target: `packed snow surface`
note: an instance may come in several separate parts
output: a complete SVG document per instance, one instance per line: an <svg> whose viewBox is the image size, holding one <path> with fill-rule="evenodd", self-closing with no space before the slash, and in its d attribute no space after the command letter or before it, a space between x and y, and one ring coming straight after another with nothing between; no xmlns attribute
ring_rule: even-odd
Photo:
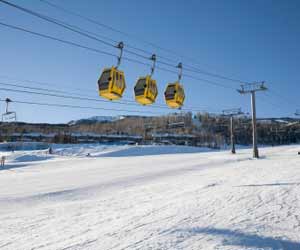
<svg viewBox="0 0 300 250"><path fill-rule="evenodd" d="M234 250L238 249L289 250L300 250L300 156L296 154L300 146L288 146L269 148L265 147L260 150L261 159L251 159L251 149L240 149L235 156L226 151L214 152L206 149L170 146L91 146L83 145L71 146L55 145L53 155L48 155L46 151L24 151L12 153L6 152L7 162L5 167L0 170L0 249L25 250L35 249L50 250L87 250L155 249Z"/></svg>

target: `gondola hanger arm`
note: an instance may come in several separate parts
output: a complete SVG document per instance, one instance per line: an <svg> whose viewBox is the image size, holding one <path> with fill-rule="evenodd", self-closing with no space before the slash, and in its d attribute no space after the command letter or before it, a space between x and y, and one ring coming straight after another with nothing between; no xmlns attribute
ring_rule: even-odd
<svg viewBox="0 0 300 250"><path fill-rule="evenodd" d="M120 41L116 47L116 48L120 49L120 53L118 57L118 61L116 67L117 70L121 63L121 61L123 54L124 43L122 41L121 42Z"/></svg>
<svg viewBox="0 0 300 250"><path fill-rule="evenodd" d="M178 81L179 83L182 77L182 69L183 67L181 61L180 63L178 63L177 67L179 70L178 77Z"/></svg>
<svg viewBox="0 0 300 250"><path fill-rule="evenodd" d="M151 78L154 73L155 68L156 64L156 54L153 54L150 59L150 60L154 61L153 62L151 69L151 72L150 77L151 75Z"/></svg>

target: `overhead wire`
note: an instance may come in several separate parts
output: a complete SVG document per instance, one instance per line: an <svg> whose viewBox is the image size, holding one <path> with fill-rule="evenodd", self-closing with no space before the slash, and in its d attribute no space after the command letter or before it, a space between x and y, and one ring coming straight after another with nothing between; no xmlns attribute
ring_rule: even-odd
<svg viewBox="0 0 300 250"><path fill-rule="evenodd" d="M46 21L56 25L73 32L88 38L94 40L103 44L111 47L116 48L116 45L108 42L98 37L99 35L89 31L83 29L77 26L68 24L68 23L62 21L39 13L23 7L19 5L14 4L5 0L0 0L0 2L1 2L17 9ZM127 49L124 49L127 53L132 54L138 57L140 57L144 59L150 59L147 57L134 52Z"/></svg>
<svg viewBox="0 0 300 250"><path fill-rule="evenodd" d="M42 88L42 90L46 91L64 93L78 95L80 93L77 93L73 92L73 91L80 91L81 96L89 97L93 98L95 96L87 95L82 95L82 92L87 92L89 93L95 90L89 89L91 90L80 88L75 88L73 84L68 84L68 91L62 91L61 89L61 85L60 85L56 83L32 80L21 78L12 77L7 75L1 75L0 73L0 78L3 77L7 79L12 80L19 82L25 82L33 84L36 84L40 86L48 86L52 87L54 86L60 88L60 90L56 89ZM193 106L183 106L185 107L180 110L185 111L206 111L207 113L208 108L199 107ZM170 108L166 107L164 103L155 103L148 107L159 107L168 109ZM138 104L134 101L130 99L126 99L122 98L122 102L124 99L124 101L134 103L139 106L141 105L139 104ZM16 85L19 87L25 87L24 83L21 85ZM71 93L69 88L73 88ZM113 103L115 102L108 101L107 102ZM4 82L7 84L12 84L10 83ZM31 86L27 86L26 88L27 88Z"/></svg>
<svg viewBox="0 0 300 250"><path fill-rule="evenodd" d="M59 90L55 89L48 89L37 87L25 86L27 85L21 84L23 85L18 84L6 83L0 82L0 85L8 86L13 87L22 88L26 89L37 90L49 92L60 93L64 94L67 93L66 91ZM81 95L83 94L76 93L68 92L70 94L79 95L83 96Z"/></svg>
<svg viewBox="0 0 300 250"><path fill-rule="evenodd" d="M274 108L281 112L283 112L283 110L282 106L277 103L273 103L275 102L268 100L270 99L263 98L259 99L263 102L264 102L270 105ZM269 98L273 98L271 96L264 92L265 93L263 93L265 97Z"/></svg>
<svg viewBox="0 0 300 250"><path fill-rule="evenodd" d="M70 15L76 16L84 20L97 25L100 26L105 27L103 28L109 29L112 31L120 33L120 32L124 35L126 36L128 35L124 32L119 31L118 30L113 28L109 26L96 21L90 18L84 16L80 14L76 13L72 11L70 11L62 7L55 4L51 3L47 1L40 0L40 2L44 3L50 6L66 13ZM138 48L129 44L125 45L128 47L144 53L147 54L152 54L148 51L140 48ZM169 60L168 58L167 60ZM175 60L174 62L176 62Z"/></svg>
<svg viewBox="0 0 300 250"><path fill-rule="evenodd" d="M74 105L64 104L51 103L41 102L23 101L15 100L10 101L13 103L26 104L33 105L46 106L59 107L68 108L85 109L98 110L115 111L119 112L138 113L144 113L143 111L135 110L118 109L110 108L95 107L87 106ZM7 100L5 99L0 99L1 102L5 102ZM148 112L146 113L155 114L161 114L159 113Z"/></svg>
<svg viewBox="0 0 300 250"><path fill-rule="evenodd" d="M99 53L115 57L117 57L117 56L111 53L101 50L78 44L78 43L73 42L55 37L30 30L21 27L1 22L0 21L0 25L13 29L25 32L34 35L45 38L60 42L66 44L88 50Z"/></svg>
<svg viewBox="0 0 300 250"><path fill-rule="evenodd" d="M103 103L118 104L131 106L142 107L141 105L133 101L124 99L115 101L110 101L101 99L97 99L90 96L80 95L80 97L73 95L78 95L80 94L59 90L59 91L55 89L43 88L32 87L24 85L7 83L5 82L0 82L0 85L5 86L21 88L32 90L37 90L42 91L47 93L45 93L28 91L11 89L7 88L0 88L0 90L12 92L27 93L27 94L44 95L54 97L71 99L75 99L85 101L101 102ZM181 109L181 111L189 111L200 112L207 111L207 109L202 109L198 107L186 107ZM163 109L170 110L169 108L164 105L160 104L153 104L150 108ZM64 95L57 94L53 94L55 93L60 93Z"/></svg>
<svg viewBox="0 0 300 250"><path fill-rule="evenodd" d="M0 87L0 90L5 91L12 92L29 94L45 96L56 97L65 99L69 99L85 101L101 102L106 103L110 103L110 102L105 100L92 98L76 96L64 94L57 94L48 92L48 93L39 92L35 91L23 90L18 89L6 88ZM120 104L124 104L134 106L138 106L133 103L124 103L116 101L116 103ZM5 85L2 83L0 83L0 85ZM12 85L10 84L4 84L7 85ZM26 88L33 89L29 87L28 87Z"/></svg>
<svg viewBox="0 0 300 250"><path fill-rule="evenodd" d="M36 85L41 86L46 86L62 88L61 84L56 84L42 81L30 80L22 78L16 77L14 75L14 77L7 75L0 74L0 78L4 78L10 80L17 81L21 82L20 81ZM80 94L82 94L82 92L87 92L89 93L94 90L91 89L83 88L74 87L74 85L73 84L67 85L64 82L64 86L67 87L71 87L73 91L80 91ZM56 92L54 89L53 92Z"/></svg>
<svg viewBox="0 0 300 250"><path fill-rule="evenodd" d="M36 92L32 91L15 89L8 88L4 88L0 87L1 92L2 91L5 91L17 93L22 93L44 96L48 96L60 98L67 99L79 100L84 101L91 101L100 102L105 100L98 99L84 98L75 96L65 95L61 95L49 93ZM104 109L107 110L124 111L128 111L130 110L124 109ZM147 113L156 114L162 114L155 112L147 111ZM144 111L135 110L135 112L144 113ZM132 112L134 111L129 111Z"/></svg>
<svg viewBox="0 0 300 250"><path fill-rule="evenodd" d="M24 78L14 77L8 75L4 75L0 74L0 78L6 78L6 79L15 81L20 82L25 82L33 84L36 84L40 86L48 86L52 87L54 86L60 88L60 90L56 89L52 89L46 88L48 89L42 88L37 88L33 87L32 89L42 90L46 91L71 94L79 95L79 93L82 97L82 92L89 92L96 91L91 89L75 88L73 84L66 85L68 88L69 86L68 91L62 91L61 89L61 85L58 84L41 81L25 79ZM14 84L10 82L9 83L5 82L6 83L0 83L0 84L4 84L8 86L12 86L24 88L29 88L32 86L27 86L23 84L22 85ZM155 103L149 107L157 106L167 108L164 104L162 104ZM131 102L134 103L139 106L141 106L131 99L125 99L123 98L121 99L127 102ZM198 107L186 107L187 109L200 110L205 110ZM73 88L70 90L75 91L80 91L80 93L70 92L69 88ZM90 97L94 98L90 95L83 95L86 97ZM108 101L107 102L113 103L115 102Z"/></svg>
<svg viewBox="0 0 300 250"><path fill-rule="evenodd" d="M78 95L89 98L94 98L94 96L88 95L84 95L81 93L76 93L69 90L67 91L60 90L56 89L42 88L37 87L27 86L24 84L17 84L4 82L0 82L0 85L9 86L13 87L29 89L34 90L39 90L49 92L59 93L68 94ZM38 83L40 85L55 86L59 86L48 83L43 83L35 81L16 78L11 78L20 82ZM134 103L136 106L140 106L135 102L131 100L123 99L120 101L116 101L112 102L108 100L104 100L100 99L101 102L114 103L127 104L127 102ZM78 90L80 91L85 90L87 89L81 89L83 90ZM9 79L10 79L10 77L5 77ZM126 101L126 102L123 102L124 101ZM168 107L163 107L166 108ZM0 76L1 78L1 74Z"/></svg>
<svg viewBox="0 0 300 250"><path fill-rule="evenodd" d="M299 106L300 104L300 103L297 103L292 100L291 99L286 97L281 94L277 93L278 92L273 90L275 89L270 89L269 92L270 92L274 95L275 95L281 99L285 100L286 103L291 104L297 106Z"/></svg>
<svg viewBox="0 0 300 250"><path fill-rule="evenodd" d="M120 30L114 28L110 26L100 22L88 17L82 15L73 11L71 11L56 4L50 3L49 1L41 0L39 1L66 13L80 18L88 22L93 24L107 29L112 31L123 35L127 37L134 37L135 39L140 41L153 47L162 50L166 50L162 48L161 48L153 43L150 42L139 37ZM149 54L150 52L146 50L142 49L139 48L131 45L126 45L134 49L144 53ZM165 59L169 61L173 60L174 63L178 63L175 60L161 56L159 56L163 59Z"/></svg>
<svg viewBox="0 0 300 250"><path fill-rule="evenodd" d="M192 66L186 65L185 70L191 72L195 73L204 74L214 77L221 78L221 79L236 82L241 84L245 83L249 83L248 82L237 79L232 78L209 72L202 70L199 69ZM149 59L149 57L143 56L139 54L132 51L126 49L123 50L138 57L140 57L144 59ZM157 60L158 63L164 65L174 68L176 68L176 65L159 60ZM82 30L88 33L90 33L95 36L98 36L98 34L86 30ZM144 52L148 54L152 54L148 51L142 50ZM133 47L129 45L130 48L131 47L137 50L139 48ZM40 0L41 1L49 4L49 2ZM166 58L165 59L169 61L172 59ZM118 42L116 40L112 40L116 43ZM66 25L70 25L65 23L64 23ZM174 60L171 61L175 62ZM72 26L75 27L77 26ZM126 45L127 46L128 48L128 45Z"/></svg>
<svg viewBox="0 0 300 250"><path fill-rule="evenodd" d="M6 27L33 34L34 35L53 40L67 44L76 47L99 53L104 54L115 57L118 57L111 53L97 49L93 48L66 40L51 36L43 34L20 27L13 25L2 23L0 25L6 26ZM86 36L86 33L76 29L81 29L76 26L71 25L64 23L60 21L55 21L55 19L49 17L45 17L37 13L37 17L39 17L47 21L52 22L62 27ZM221 87L229 89L236 89L227 85L221 84L214 81L193 76L193 75L184 74L184 78L185 77L199 81L203 81L215 86ZM147 66L151 65L132 58L124 57L124 61L125 60ZM9 3L9 2L4 0L0 0L0 1L9 5L15 7L24 11L28 9L21 7L17 7L17 5ZM157 69L167 72L173 73L177 74L177 71L171 70L158 66ZM200 70L196 68L193 69L185 68L185 70L199 74ZM170 67L177 67L172 64L161 61L160 64ZM150 59L146 56L142 56L134 52L129 52L132 54L140 57L144 59ZM225 80L231 80L241 82L241 81L234 79L227 78L223 76L220 76ZM99 39L89 35L86 37L99 41ZM217 77L218 76L208 72L204 72L209 75ZM110 46L115 47L114 45L106 43ZM32 15L33 11L28 10ZM106 37L105 39L111 39Z"/></svg>
<svg viewBox="0 0 300 250"><path fill-rule="evenodd" d="M168 53L169 54L176 55L176 57L185 58L190 61L194 61L194 63L198 64L200 63L194 60L196 59L186 56L187 55L182 55L175 51L168 49L162 47L154 43L147 40L142 39L138 36L122 31L111 26L95 20L91 18L67 9L57 4L52 3L46 0L41 0L39 1L45 4L70 15L78 17L88 22L101 27L123 35L127 37L133 37L134 39L139 41L152 47ZM211 73L206 71L200 70L194 67L187 64L186 64L188 67L193 68L199 72L196 73L208 74L212 76L213 76L240 83L244 83L246 82L238 79L231 78L217 74ZM178 61L165 57L160 56L160 58L177 63ZM131 46L132 48L146 53L151 53L147 51L146 50ZM166 64L162 62L161 62L159 63Z"/></svg>
<svg viewBox="0 0 300 250"><path fill-rule="evenodd" d="M71 25L67 25L62 22L57 20L58 19L51 18L31 10L15 4L5 0L0 0L0 2L22 11L31 15L39 18L48 22L50 22L59 26L63 28L67 29L71 31L87 37L102 43L106 45L114 47L114 45L105 41L89 35L74 28L73 29Z"/></svg>
<svg viewBox="0 0 300 250"><path fill-rule="evenodd" d="M99 35L89 31L83 29L77 26L68 24L68 23L43 15L20 6L9 2L5 0L0 0L3 3L37 17L49 22L50 22L67 29L76 33L97 41L109 46L115 47L115 45L98 38L100 36ZM221 79L235 82L240 83L245 83L245 81L228 77L198 69L192 66L191 65L189 70L189 67L185 67L185 70L190 72L209 75L209 76L214 77L221 78ZM128 53L144 59L150 59L148 55L148 57L134 52L127 49L123 50ZM44 1L40 1L46 3L49 5L56 8L62 8L61 10L66 11L68 11L67 10L63 8L56 5L48 2L49 1ZM176 68L176 66L172 64L161 61L158 61L158 63L171 67ZM110 38L102 36L102 38L108 39L112 41L117 42L116 41ZM81 18L85 18L81 15L80 15L73 13L73 15L80 16ZM146 53L151 53L144 50L141 50ZM91 22L90 18L86 18L90 21Z"/></svg>
<svg viewBox="0 0 300 250"><path fill-rule="evenodd" d="M52 40L59 42L76 47L98 53L103 54L110 56L117 57L117 56L111 53L101 50L87 46L83 45L67 40L62 39L52 36L44 34L27 29L17 26L1 22L0 21L0 25L16 30L28 33L44 38ZM212 85L223 88L235 90L235 88L230 86L206 79L192 76L193 75L183 74L183 76L194 80L206 82ZM139 60L127 57L122 57L123 59L124 60L142 65L149 67L151 66L150 64L139 61ZM178 72L174 70L170 70L163 67L157 66L156 68L163 71L171 73L177 74Z"/></svg>
<svg viewBox="0 0 300 250"><path fill-rule="evenodd" d="M69 91L68 92L60 90L60 91L47 88L41 88L33 87L17 84L6 83L0 82L0 85L5 86L21 88L32 90L37 90L42 91L47 93L34 92L30 92L21 90L16 90L17 92L21 91L23 93L27 93L43 95L62 98L74 99L86 101L92 101L105 103L126 105L135 106L141 107L142 106L132 101L127 101L123 99L122 101L118 101L118 100L112 102L112 101L100 99L97 99L93 97L84 95L81 94L79 98L78 94L79 95L78 93L73 93ZM168 109L167 107L157 106L153 106L156 108L163 108ZM13 91L11 89L0 89L1 90ZM65 95L53 94L56 93L60 93Z"/></svg>

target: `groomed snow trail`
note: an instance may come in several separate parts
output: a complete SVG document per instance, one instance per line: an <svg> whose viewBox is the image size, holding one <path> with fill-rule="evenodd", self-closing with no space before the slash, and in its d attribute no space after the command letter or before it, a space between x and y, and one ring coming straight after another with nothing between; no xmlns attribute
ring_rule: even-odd
<svg viewBox="0 0 300 250"><path fill-rule="evenodd" d="M158 249L233 250L237 249L294 250L300 250L300 157L296 152L300 150L300 146L285 146L260 149L261 160L251 159L251 150L247 149L239 150L235 156L225 152L200 152L194 149L188 150L178 147L172 152L169 147L134 147L120 148L106 154L95 154L90 157L74 157L68 150L68 156L42 157L43 152L34 152L9 157L10 161L5 169L0 171L0 250L32 250L36 249L55 250L108 250L139 249L154 250Z"/></svg>

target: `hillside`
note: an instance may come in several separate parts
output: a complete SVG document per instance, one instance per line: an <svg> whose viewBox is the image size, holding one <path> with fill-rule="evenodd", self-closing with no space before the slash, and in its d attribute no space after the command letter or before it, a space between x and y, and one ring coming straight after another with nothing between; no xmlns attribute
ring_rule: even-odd
<svg viewBox="0 0 300 250"><path fill-rule="evenodd" d="M116 135L122 140L131 141L138 143L159 143L186 144L196 146L208 145L222 147L230 142L229 125L229 119L220 115L213 115L205 113L200 113L193 115L190 113L179 113L162 116L149 117L137 116L119 116L115 117L105 116L97 116L70 122L66 124L43 124L21 123L0 123L0 141L14 141L19 140L32 141L42 141L58 143L62 143L113 142L117 140ZM258 120L257 130L259 143L269 145L277 145L295 143L300 142L300 120L293 118L272 118L264 119L262 118ZM237 144L247 145L251 144L252 138L252 134L251 119L246 116L242 116L235 119L235 136ZM178 140L178 136L182 136L182 140ZM136 140L137 137L141 139Z"/></svg>
<svg viewBox="0 0 300 250"><path fill-rule="evenodd" d="M151 146L125 147L90 148L71 151L64 147L56 148L58 155L48 156L42 151L20 152L8 157L9 161L6 170L0 170L0 248L4 250L42 249L49 250L66 249L75 250L100 249L104 250L139 249L187 249L208 250L212 249L233 250L300 250L300 205L299 201L300 183L300 158L296 153L300 146L285 146L261 149L261 159L251 160L251 150L247 149L239 150L237 155L233 156L227 152L209 152L200 148ZM91 158L84 157L88 151L92 153Z"/></svg>

